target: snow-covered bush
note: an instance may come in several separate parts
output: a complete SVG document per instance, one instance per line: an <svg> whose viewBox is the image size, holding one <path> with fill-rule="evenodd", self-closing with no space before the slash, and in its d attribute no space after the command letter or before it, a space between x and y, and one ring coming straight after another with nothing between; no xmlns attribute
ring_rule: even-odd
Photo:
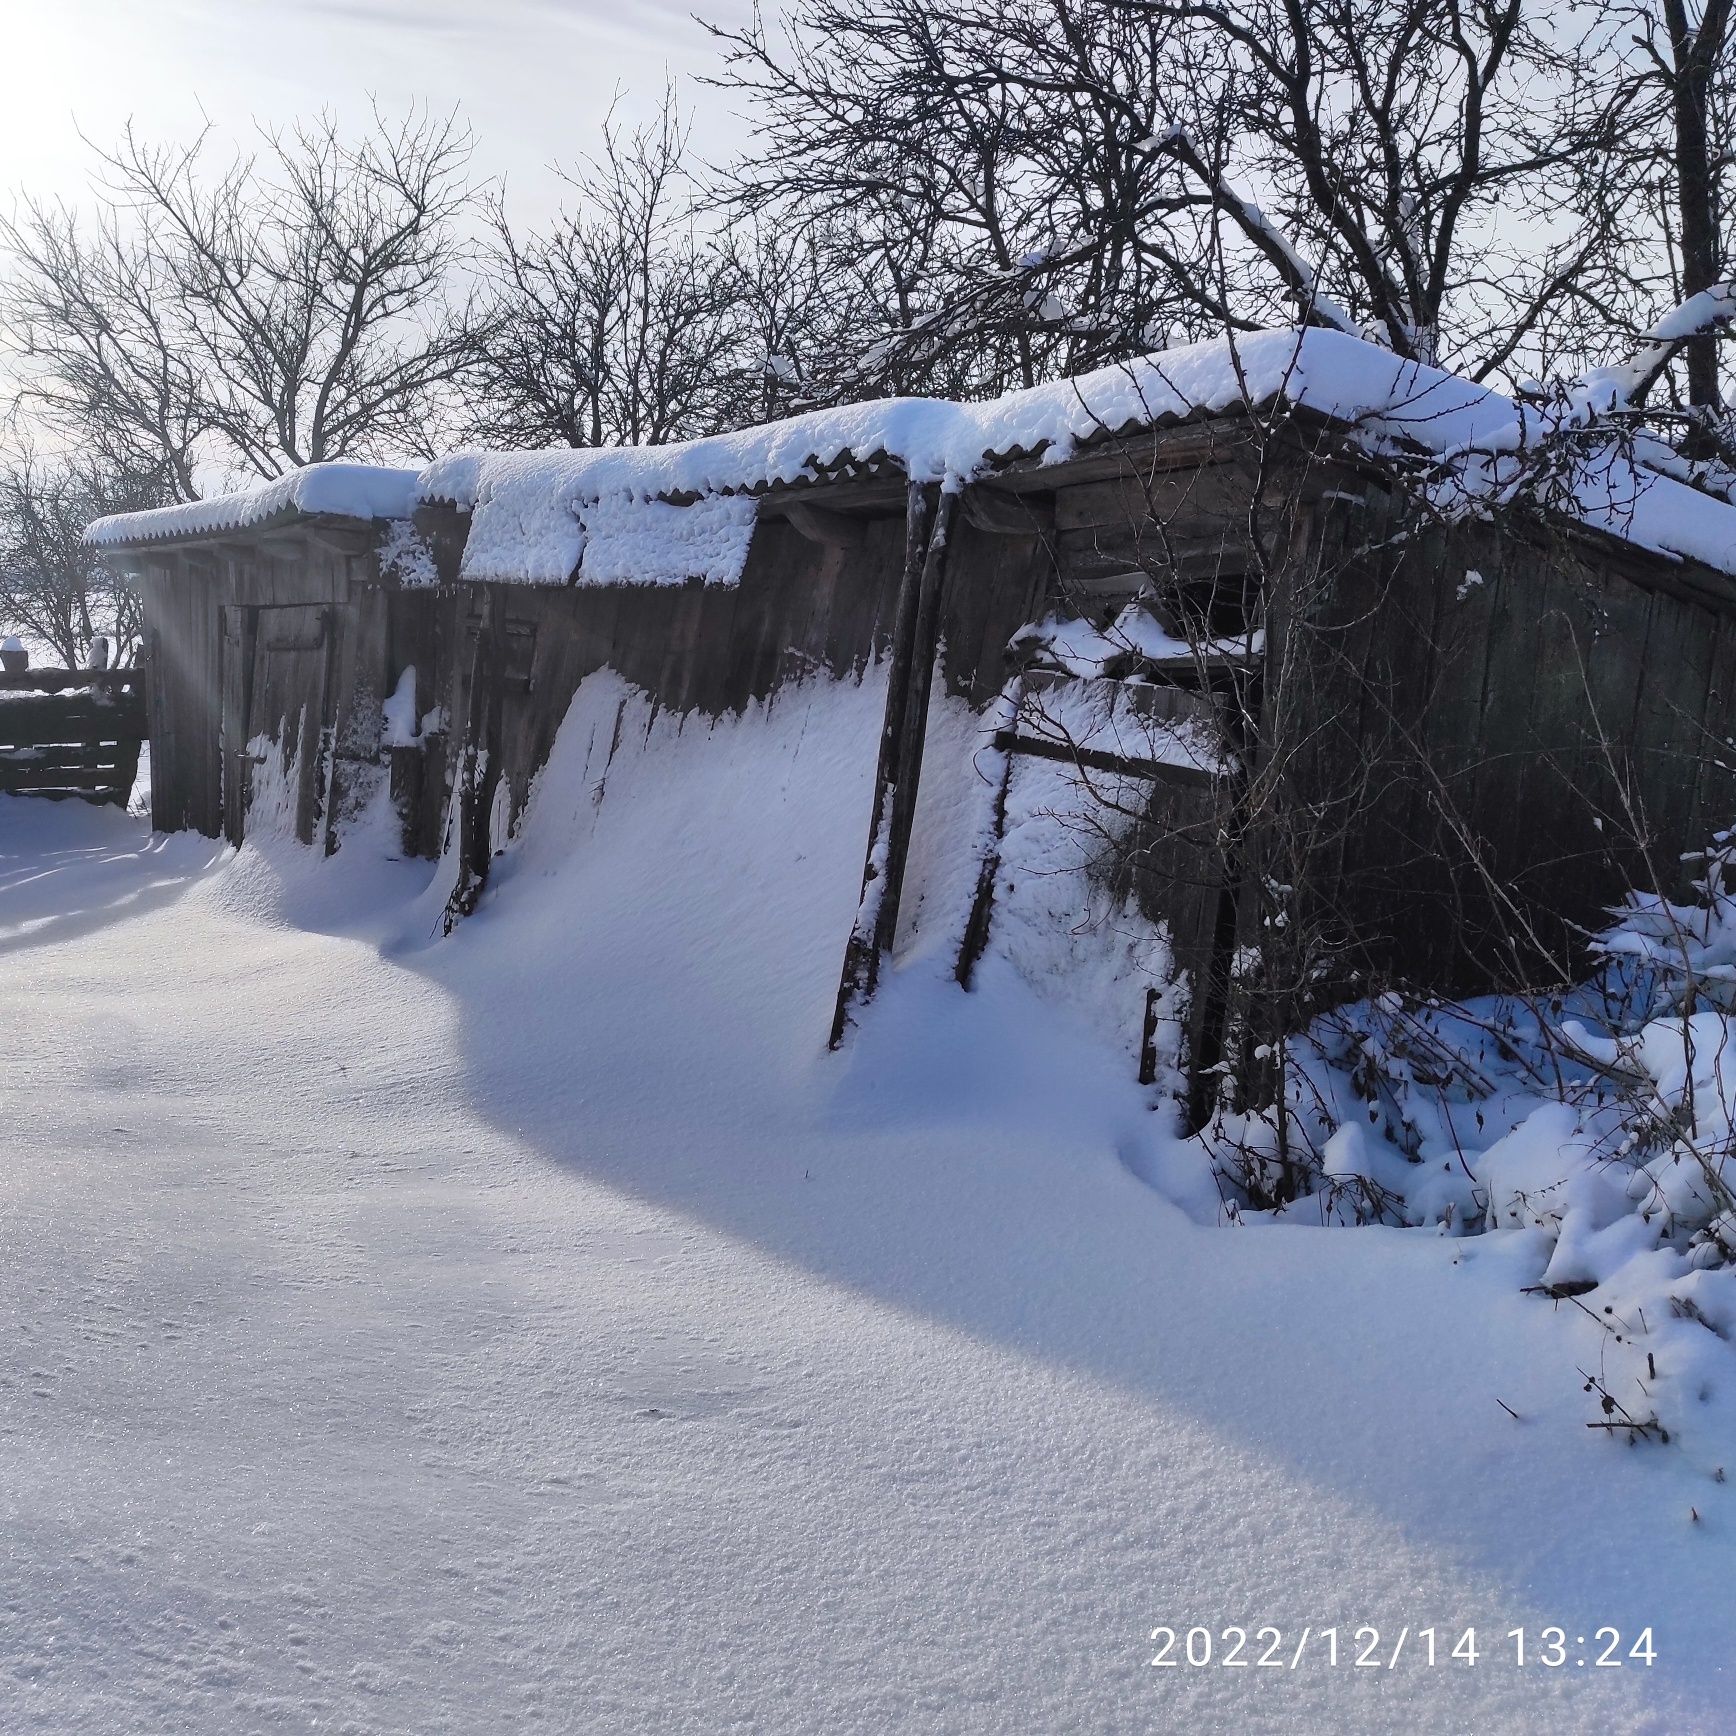
<svg viewBox="0 0 1736 1736"><path fill-rule="evenodd" d="M1736 902L1727 883L1736 864L1736 833L1724 833L1707 853L1690 903L1633 892L1592 946L1593 973L1572 992L1544 999L1492 998L1456 1004L1386 995L1332 1012L1287 1046L1283 1114L1222 1116L1204 1136L1232 1214L1245 1220L1415 1225L1450 1235L1516 1234L1535 1244L1534 1290L1581 1310L1606 1336L1595 1370L1582 1370L1604 1413L1595 1425L1655 1438L1684 1433L1683 1416L1718 1414L1718 1426L1686 1429L1718 1470L1736 1419L1736 1367L1719 1341L1736 1333ZM1283 1165L1293 1197L1273 1206L1275 1168Z"/></svg>
<svg viewBox="0 0 1736 1736"><path fill-rule="evenodd" d="M433 552L426 539L410 520L398 519L388 523L379 548L379 560L382 576L393 579L406 588L423 588L437 585L439 577Z"/></svg>

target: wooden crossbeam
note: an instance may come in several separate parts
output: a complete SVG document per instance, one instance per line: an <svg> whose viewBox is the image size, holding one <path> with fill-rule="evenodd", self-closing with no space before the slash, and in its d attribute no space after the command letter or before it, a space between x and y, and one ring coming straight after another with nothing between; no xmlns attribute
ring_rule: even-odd
<svg viewBox="0 0 1736 1736"><path fill-rule="evenodd" d="M1218 775L1204 768L1128 756L1064 742L1022 735L1012 730L1000 730L992 737L993 745L1002 752L1025 755L1109 774L1178 784L1195 788L1208 787L1220 781Z"/></svg>

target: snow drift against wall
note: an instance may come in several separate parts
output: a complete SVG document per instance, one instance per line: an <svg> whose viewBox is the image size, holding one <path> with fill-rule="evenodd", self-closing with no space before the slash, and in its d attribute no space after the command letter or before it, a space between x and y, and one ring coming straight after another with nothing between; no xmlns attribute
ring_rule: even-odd
<svg viewBox="0 0 1736 1736"><path fill-rule="evenodd" d="M812 680L715 723L658 712L606 671L586 682L482 906L442 939L424 864L382 862L351 832L336 857L255 838L238 854L100 812L0 798L0 931L19 989L0 998L0 1045L33 1098L9 1174L14 1247L1 1275L15 1428L0 1496L17 1585L0 1614L0 1701L8 1727L224 1736L281 1707L374 1730L525 1728L578 1704L598 1736L692 1726L711 1711L753 1731L1720 1729L1727 1723L1734 1490L1682 1453L1631 1452L1592 1429L1576 1361L1597 1372L1609 1334L1583 1311L1525 1295L1540 1229L1469 1239L1402 1230L1213 1229L1138 1184L1154 1153L1185 1161L1125 1063L1056 1006L1045 968L1069 915L1051 859L1052 772L1014 792L1011 899L972 994L950 980L947 940L971 885L912 852L919 927L844 1053L823 1046L860 860L884 686ZM1152 1623L1263 1623L1411 1636L1397 1669L1355 1669L1352 1648L1281 1671L1147 1667ZM1514 1668L1500 1636L1554 1622L1589 1638L1602 1622L1659 1635L1657 1669ZM970 825L987 793L962 711L945 705L930 744L918 840ZM1722 1381L1723 1340L1684 1320L1659 1374ZM1480 1630L1482 1662L1420 1666L1422 1625Z"/></svg>

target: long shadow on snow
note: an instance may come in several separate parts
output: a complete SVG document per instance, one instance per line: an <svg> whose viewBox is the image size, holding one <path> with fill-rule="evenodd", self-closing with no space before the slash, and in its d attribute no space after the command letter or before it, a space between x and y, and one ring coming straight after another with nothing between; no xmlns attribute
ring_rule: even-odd
<svg viewBox="0 0 1736 1736"><path fill-rule="evenodd" d="M1735 1517L1679 1465L1587 1436L1573 1359L1580 1342L1518 1289L1526 1277L1511 1246L1384 1230L1226 1229L1196 1225L1134 1178L1126 1157L1150 1149L1156 1120L1119 1059L1042 1009L1009 969L990 967L976 995L916 970L896 975L841 1056L820 1049L838 964L830 949L779 946L775 908L761 931L692 923L649 883L621 910L548 895L507 877L501 889L448 942L398 957L438 981L458 1003L466 1069L479 1111L553 1162L687 1217L889 1307L920 1314L1025 1357L1087 1373L1164 1411L1198 1419L1226 1442L1286 1466L1345 1508L1374 1511L1427 1551L1505 1586L1543 1621L1638 1630L1683 1602L1671 1593L1685 1567L1705 1575L1708 1549L1736 1576ZM1713 1673L1736 1649L1729 1612L1705 1598L1669 1634L1675 1667ZM1369 1621L1472 1619L1465 1612L1368 1611ZM1469 1499L1444 1500L1434 1469L1446 1462ZM1687 1529L1690 1495L1713 1523ZM1224 1501L1242 1499L1227 1464ZM1515 1425L1497 1399L1536 1420ZM1299 1623L1319 1612L1271 1610Z"/></svg>
<svg viewBox="0 0 1736 1736"><path fill-rule="evenodd" d="M19 954L45 945L66 943L175 902L222 853L222 846L193 833L153 837L147 820L113 808L21 797L0 797L0 955Z"/></svg>

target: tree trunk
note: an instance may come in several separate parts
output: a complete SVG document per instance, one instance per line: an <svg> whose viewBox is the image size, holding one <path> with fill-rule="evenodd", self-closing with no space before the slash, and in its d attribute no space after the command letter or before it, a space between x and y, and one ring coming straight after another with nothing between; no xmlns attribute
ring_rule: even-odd
<svg viewBox="0 0 1736 1736"><path fill-rule="evenodd" d="M1724 278L1716 206L1716 190L1707 126L1709 87L1728 27L1729 10L1722 0L1713 0L1697 26L1689 16L1685 0L1664 0L1663 9L1675 69L1671 92L1674 133L1673 150L1679 212L1682 265L1681 293L1684 300L1712 287ZM1692 408L1711 411L1721 407L1717 335L1710 332L1692 338L1686 346L1688 401Z"/></svg>

